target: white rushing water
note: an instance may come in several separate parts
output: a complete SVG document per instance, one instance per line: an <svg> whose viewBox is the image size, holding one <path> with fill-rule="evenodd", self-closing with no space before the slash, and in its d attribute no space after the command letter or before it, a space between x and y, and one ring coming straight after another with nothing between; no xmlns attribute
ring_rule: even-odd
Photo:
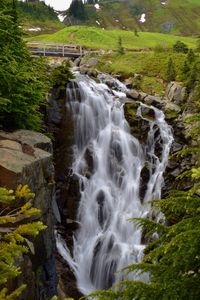
<svg viewBox="0 0 200 300"><path fill-rule="evenodd" d="M75 135L73 173L79 176L81 196L77 217L77 221L80 225L74 236L74 244L72 257L61 237L57 237L57 246L60 253L71 267L76 277L78 287L82 293L86 294L98 289L105 289L122 279L123 274L114 272L129 264L136 263L142 259L144 246L142 242L142 234L140 229L128 219L149 216L150 212L150 205L147 200L160 198L163 184L163 173L166 167L171 144L173 140L171 129L164 120L164 114L159 110L151 106L151 110L154 114L153 118L149 119L143 115L145 110L150 108L142 103L136 114L149 123L149 130L146 144L142 146L138 140L130 134L129 126L124 116L123 105L125 87L116 80L116 86L119 90L113 92L103 83L97 83L89 78L78 75L78 78L74 84L74 90L71 86L67 91L70 101L69 105L74 117ZM142 200L140 196L141 172L144 167L148 170L148 182L144 191ZM130 278L137 279L136 275L132 274ZM160 150L156 151L159 146Z"/></svg>

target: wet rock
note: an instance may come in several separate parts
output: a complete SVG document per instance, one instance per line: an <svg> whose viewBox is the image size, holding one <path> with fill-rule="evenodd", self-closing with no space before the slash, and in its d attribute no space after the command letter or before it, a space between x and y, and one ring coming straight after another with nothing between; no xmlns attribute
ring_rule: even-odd
<svg viewBox="0 0 200 300"><path fill-rule="evenodd" d="M79 57L75 59L73 63L74 63L75 66L79 67L81 62L81 59L83 58Z"/></svg>
<svg viewBox="0 0 200 300"><path fill-rule="evenodd" d="M91 71L90 69L87 73L88 76L92 77L97 78L98 74L98 71L93 69Z"/></svg>
<svg viewBox="0 0 200 300"><path fill-rule="evenodd" d="M140 101L144 101L144 100L148 95L147 94L143 92L139 92L139 99Z"/></svg>
<svg viewBox="0 0 200 300"><path fill-rule="evenodd" d="M89 172L89 174L92 174L94 166L93 151L93 150L92 146L88 147L87 148L85 151L84 157L87 164L87 172Z"/></svg>
<svg viewBox="0 0 200 300"><path fill-rule="evenodd" d="M155 118L155 113L153 109L151 107L141 106L141 111L142 117L147 118L145 119L150 119L150 120Z"/></svg>
<svg viewBox="0 0 200 300"><path fill-rule="evenodd" d="M80 74L85 75L88 73L89 70L90 69L85 66L80 66L80 67L79 71L80 69Z"/></svg>
<svg viewBox="0 0 200 300"><path fill-rule="evenodd" d="M183 147L184 146L179 143L175 141L174 141L172 145L171 152L174 153L178 151L182 150Z"/></svg>
<svg viewBox="0 0 200 300"><path fill-rule="evenodd" d="M159 109L162 109L164 106L164 104L161 98L159 97L154 96L150 95L148 95L143 99L145 100L143 100L145 104L154 106Z"/></svg>
<svg viewBox="0 0 200 300"><path fill-rule="evenodd" d="M142 169L141 174L141 178L140 189L139 191L140 197L143 203L143 199L145 195L147 187L147 182L148 184L150 174L149 171L147 163Z"/></svg>
<svg viewBox="0 0 200 300"><path fill-rule="evenodd" d="M137 90L133 89L128 91L127 91L126 95L129 99L130 98L134 100L138 100L139 98L139 92Z"/></svg>

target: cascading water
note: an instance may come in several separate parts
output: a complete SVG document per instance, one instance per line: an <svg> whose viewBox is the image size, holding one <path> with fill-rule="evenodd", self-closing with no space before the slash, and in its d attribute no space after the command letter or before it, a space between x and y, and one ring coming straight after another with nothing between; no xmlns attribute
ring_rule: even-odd
<svg viewBox="0 0 200 300"><path fill-rule="evenodd" d="M140 229L128 220L132 218L145 217L150 214L150 206L147 200L160 198L163 181L163 173L166 167L171 144L173 140L171 129L164 120L164 114L153 106L139 105L137 115L149 123L149 130L146 145L142 146L138 140L130 134L128 124L124 116L123 105L125 87L116 80L117 91L110 90L104 83L98 83L88 78L77 74L77 80L67 90L70 108L73 112L75 128L75 139L73 173L79 175L81 196L77 217L79 228L74 236L73 257L70 253L61 237L57 236L57 246L60 253L67 261L75 273L78 287L82 293L86 294L98 289L105 289L122 279L123 274L114 272L129 264L138 262L142 259L144 246L142 242L142 234ZM148 178L143 198L140 197L141 172L144 166L148 169ZM150 109L154 115L153 119L142 116L145 109ZM136 275L131 275L133 279L137 279ZM159 147L159 151L155 150Z"/></svg>

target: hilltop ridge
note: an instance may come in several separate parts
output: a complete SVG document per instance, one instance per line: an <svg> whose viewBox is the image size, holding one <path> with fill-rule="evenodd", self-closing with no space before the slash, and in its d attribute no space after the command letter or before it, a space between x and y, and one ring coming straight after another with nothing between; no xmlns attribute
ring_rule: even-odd
<svg viewBox="0 0 200 300"><path fill-rule="evenodd" d="M142 0L102 0L97 3L89 4L85 4L85 19L80 23L92 26L96 26L102 28L117 28L131 30L146 31L166 33L189 36L190 35L198 35L200 30L200 1L196 0ZM71 18L68 10L66 13L66 17L65 21L67 25L76 25L77 19Z"/></svg>

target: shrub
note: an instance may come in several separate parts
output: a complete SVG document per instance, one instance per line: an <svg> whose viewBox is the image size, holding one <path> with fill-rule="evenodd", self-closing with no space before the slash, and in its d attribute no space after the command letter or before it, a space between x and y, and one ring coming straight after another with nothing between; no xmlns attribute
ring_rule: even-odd
<svg viewBox="0 0 200 300"><path fill-rule="evenodd" d="M29 251L28 246L31 242L27 240L29 236L34 236L38 235L40 231L46 228L40 221L29 222L27 221L39 214L39 210L32 207L31 199L33 199L34 195L26 185L25 186L19 185L15 192L12 190L8 190L5 188L0 188L0 208L1 212L0 219L0 246L1 244L0 253L0 263L1 267L0 278L0 300L12 300L19 296L26 286L22 285L15 290L11 292L7 289L7 285L8 281L20 275L21 271L19 266L16 265L16 258Z"/></svg>
<svg viewBox="0 0 200 300"><path fill-rule="evenodd" d="M174 52L185 53L189 52L188 51L188 46L184 43L180 41L177 41L173 46L173 48Z"/></svg>
<svg viewBox="0 0 200 300"><path fill-rule="evenodd" d="M167 73L167 82L174 81L176 77L175 67L173 61L171 57L170 57L168 62Z"/></svg>

